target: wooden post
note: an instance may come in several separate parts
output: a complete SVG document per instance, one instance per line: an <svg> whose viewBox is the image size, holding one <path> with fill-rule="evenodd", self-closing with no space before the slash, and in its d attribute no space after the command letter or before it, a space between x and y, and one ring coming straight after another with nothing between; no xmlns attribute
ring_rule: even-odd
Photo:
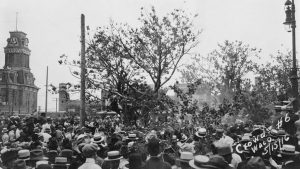
<svg viewBox="0 0 300 169"><path fill-rule="evenodd" d="M85 18L84 14L81 14L81 92L80 97L81 101L80 112L80 125L83 126L84 126L85 121L86 117L85 108L85 76L86 72L85 67Z"/></svg>

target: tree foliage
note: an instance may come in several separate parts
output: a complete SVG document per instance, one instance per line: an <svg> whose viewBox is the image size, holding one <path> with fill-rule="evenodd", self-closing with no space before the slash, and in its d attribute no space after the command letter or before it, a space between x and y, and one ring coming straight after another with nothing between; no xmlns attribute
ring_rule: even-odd
<svg viewBox="0 0 300 169"><path fill-rule="evenodd" d="M187 65L186 68L181 71L185 81L193 81L197 78L202 78L204 81L209 83L214 89L214 94L219 94L230 100L234 99L234 93L239 91L243 88L249 87L249 81L246 76L248 73L252 72L255 67L255 62L253 62L253 59L259 58L260 49L253 48L246 44L240 41L236 41L232 42L228 41L225 41L224 44L218 44L218 49L213 50L207 57L203 57L197 54L193 59L192 64Z"/></svg>
<svg viewBox="0 0 300 169"><path fill-rule="evenodd" d="M101 90L107 93L107 98L111 100L111 104L109 108L114 110L119 113L122 113L130 119L145 116L151 111L161 111L165 110L171 102L162 90L162 86L170 80L180 63L181 59L191 51L198 43L198 35L201 33L193 31L193 20L194 16L187 15L183 10L175 10L163 17L159 17L153 7L149 12L142 8L139 20L141 24L137 27L133 27L127 24L116 23L111 21L109 26L98 27L96 32L88 43L86 53L86 64L87 72L86 77L87 81L86 99L89 103L102 101L96 93L96 91ZM77 77L81 76L78 70L80 66L80 61L74 60L70 60L66 55L62 55L59 61L60 64L68 65L73 76ZM151 80L154 84L154 89L145 83L147 78Z"/></svg>
<svg viewBox="0 0 300 169"><path fill-rule="evenodd" d="M142 69L151 79L154 84L154 91L157 92L165 84L169 81L175 72L182 58L190 52L198 43L198 37L200 33L193 31L193 19L196 15L192 17L188 15L182 10L176 9L172 12L161 18L159 18L153 6L151 10L152 11L148 12L142 8L141 15L139 19L141 26L140 28L129 28L126 30L123 29L118 32L122 35L119 39L128 56L137 68Z"/></svg>

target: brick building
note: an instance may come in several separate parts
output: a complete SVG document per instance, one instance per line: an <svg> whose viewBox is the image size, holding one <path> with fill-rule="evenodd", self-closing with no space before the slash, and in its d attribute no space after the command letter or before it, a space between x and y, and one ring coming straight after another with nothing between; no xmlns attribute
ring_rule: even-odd
<svg viewBox="0 0 300 169"><path fill-rule="evenodd" d="M29 41L24 32L18 31L10 32L10 36L7 40L7 45L4 49L5 57L5 64L3 68L4 69L0 69L0 113L19 114L30 114L36 111L37 107L37 94L39 89L34 83L35 79L32 73L31 74L29 63L30 59L30 50L28 46Z"/></svg>

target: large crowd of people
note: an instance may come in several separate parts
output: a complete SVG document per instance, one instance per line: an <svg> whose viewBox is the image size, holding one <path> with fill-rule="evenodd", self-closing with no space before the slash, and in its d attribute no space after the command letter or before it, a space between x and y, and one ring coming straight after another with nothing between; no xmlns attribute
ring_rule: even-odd
<svg viewBox="0 0 300 169"><path fill-rule="evenodd" d="M262 125L252 125L239 123L234 126L216 126L208 125L202 126L197 123L197 125L179 124L165 124L162 126L146 127L123 125L119 116L108 116L104 118L94 118L86 122L84 126L80 126L79 118L69 117L60 119L50 118L45 118L10 116L12 117L1 119L1 163L0 167L4 169L26 169L30 168L45 169L132 169L225 169L300 169L300 156L297 136L291 135L282 128Z"/></svg>

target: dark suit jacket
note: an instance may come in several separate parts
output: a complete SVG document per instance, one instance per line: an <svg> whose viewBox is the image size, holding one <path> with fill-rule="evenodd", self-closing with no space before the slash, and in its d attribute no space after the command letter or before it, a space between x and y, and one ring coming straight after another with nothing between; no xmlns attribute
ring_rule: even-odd
<svg viewBox="0 0 300 169"><path fill-rule="evenodd" d="M164 162L158 157L151 157L150 159L146 161L144 168L145 169L171 169L171 165L169 163L165 162Z"/></svg>

